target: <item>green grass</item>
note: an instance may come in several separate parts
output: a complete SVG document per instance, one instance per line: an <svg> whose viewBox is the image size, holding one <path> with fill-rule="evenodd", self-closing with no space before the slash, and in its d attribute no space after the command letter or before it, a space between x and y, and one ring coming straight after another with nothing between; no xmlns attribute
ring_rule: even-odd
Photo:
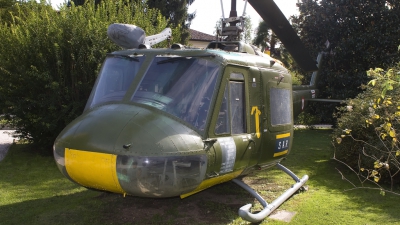
<svg viewBox="0 0 400 225"><path fill-rule="evenodd" d="M250 224L237 216L237 210L243 205L249 203L256 203L254 209L261 210L262 208L249 194L236 185L230 182L214 187L187 198L149 199L128 196L124 198L120 195L93 191L78 186L63 177L57 168L52 157L40 155L31 151L27 145L19 144L13 145L6 157L0 164L0 224L157 224ZM350 184L342 179L336 168L340 168L345 175L352 176L341 165L331 159L333 151L330 141L330 131L300 130L295 132L294 147L290 155L281 163L300 176L307 174L311 177L307 183L309 190L305 192L297 193L283 204L278 210L287 210L297 213L289 224L400 224L400 208L398 204L400 198L389 194L383 196L377 191L363 189L345 192L343 190L351 188ZM270 169L245 177L244 181L261 194L268 202L272 201L293 184L293 180L278 169ZM267 218L260 224L288 224Z"/></svg>
<svg viewBox="0 0 400 225"><path fill-rule="evenodd" d="M381 196L378 191L374 190L361 189L343 192L344 190L352 188L350 184L342 179L336 168L340 170L347 176L356 182L355 177L344 167L335 161L331 159L333 155L333 148L330 142L330 131L296 131L295 134L294 146L292 154L282 163L298 175L308 174L310 178L307 184L310 190L294 196L282 205L279 209L298 212L290 224L400 224L400 218L398 201L400 200L398 196L391 195ZM268 219L261 224L281 224ZM282 181L276 180L277 174L273 178L275 182L279 183ZM260 176L263 174L256 174L255 177ZM267 171L264 176L269 176Z"/></svg>

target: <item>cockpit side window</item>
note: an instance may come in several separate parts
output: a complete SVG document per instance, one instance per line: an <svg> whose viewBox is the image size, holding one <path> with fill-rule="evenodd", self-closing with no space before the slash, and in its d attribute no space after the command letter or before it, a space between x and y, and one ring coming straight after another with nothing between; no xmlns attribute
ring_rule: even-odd
<svg viewBox="0 0 400 225"><path fill-rule="evenodd" d="M143 62L146 56L131 57L113 56L109 56L105 61L102 68L96 83L86 107L91 108L99 104L109 102L118 101L122 100Z"/></svg>
<svg viewBox="0 0 400 225"><path fill-rule="evenodd" d="M133 102L144 104L166 112L178 118L183 120L192 125L202 132L204 131L206 122L209 114L210 102L213 98L215 91L215 86L220 70L220 66L209 58L193 57L166 57L161 56L155 57L139 85L132 99Z"/></svg>

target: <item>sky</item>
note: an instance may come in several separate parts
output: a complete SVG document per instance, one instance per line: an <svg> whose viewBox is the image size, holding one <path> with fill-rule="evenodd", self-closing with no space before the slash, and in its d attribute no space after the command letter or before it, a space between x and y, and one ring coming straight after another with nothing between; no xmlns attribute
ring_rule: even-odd
<svg viewBox="0 0 400 225"><path fill-rule="evenodd" d="M221 7L220 0L195 0L193 4L190 6L188 11L191 13L196 11L196 16L192 23L190 28L207 34L214 35L214 28L216 23L222 16L222 12ZM287 18L294 14L298 14L296 4L298 0L275 0L275 2ZM261 18L257 13L251 6L250 4L247 4L246 9L246 15L251 17L252 24L252 28L255 29L257 28ZM223 0L223 5L225 18L229 16L231 5L230 6L231 0ZM244 0L237 0L237 10L238 16L242 16L245 2ZM67 1L65 0L51 0L52 7L57 9L60 5Z"/></svg>
<svg viewBox="0 0 400 225"><path fill-rule="evenodd" d="M190 28L207 34L214 35L215 27L216 22L222 17L222 12L221 7L220 0L195 0L193 4L189 8L189 13L196 11L196 16L191 25ZM280 9L287 18L298 13L297 9L296 4L298 0L275 0L275 2ZM252 7L249 3L247 3L246 10L246 15L251 17L252 24L252 28L255 29L257 28L260 21L262 21L260 16L258 14ZM224 15L228 18L231 6L231 0L223 0ZM245 3L245 0L237 0L237 12L238 16L242 16Z"/></svg>

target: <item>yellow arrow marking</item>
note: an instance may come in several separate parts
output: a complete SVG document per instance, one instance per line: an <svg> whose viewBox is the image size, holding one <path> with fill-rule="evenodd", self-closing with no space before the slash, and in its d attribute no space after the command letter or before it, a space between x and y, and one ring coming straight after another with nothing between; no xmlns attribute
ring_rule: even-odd
<svg viewBox="0 0 400 225"><path fill-rule="evenodd" d="M260 118L259 120L261 113L261 112L258 108L258 106L253 106L252 108L251 115L255 115L256 131L257 138L260 138Z"/></svg>

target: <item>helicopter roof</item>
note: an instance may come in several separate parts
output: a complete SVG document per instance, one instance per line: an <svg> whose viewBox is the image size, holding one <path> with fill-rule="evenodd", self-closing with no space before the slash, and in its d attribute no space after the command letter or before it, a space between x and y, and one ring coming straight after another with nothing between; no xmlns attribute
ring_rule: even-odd
<svg viewBox="0 0 400 225"><path fill-rule="evenodd" d="M248 67L253 67L270 69L277 70L284 72L287 72L287 69L282 66L279 61L274 59L268 55L257 51L258 56L253 54L236 52L226 51L219 49L183 49L161 48L157 48L153 49L130 49L112 52L113 55L123 55L127 56L152 54L153 55L171 56L198 57L203 57L207 56L211 57L225 65L231 64L232 65L238 65Z"/></svg>

